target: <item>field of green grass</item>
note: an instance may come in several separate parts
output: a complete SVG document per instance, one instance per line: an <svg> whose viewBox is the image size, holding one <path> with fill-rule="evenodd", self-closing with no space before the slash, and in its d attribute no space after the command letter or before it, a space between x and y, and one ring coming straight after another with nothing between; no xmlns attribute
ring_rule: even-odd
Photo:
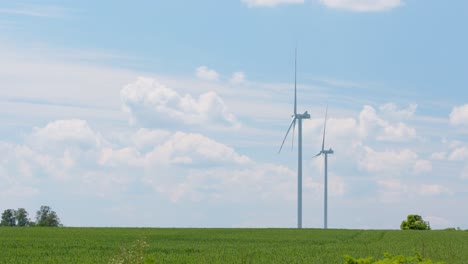
<svg viewBox="0 0 468 264"><path fill-rule="evenodd" d="M110 263L111 259L121 256L123 248L129 250L140 241L144 241L148 245L143 248L145 257L159 263L344 263L344 253L357 257L373 257L379 260L386 251L393 254L412 255L417 252L434 261L443 261L448 264L468 263L468 231L406 231L358 230L280 229L173 229L139 228L22 228L1 227L0 232L0 263Z"/></svg>

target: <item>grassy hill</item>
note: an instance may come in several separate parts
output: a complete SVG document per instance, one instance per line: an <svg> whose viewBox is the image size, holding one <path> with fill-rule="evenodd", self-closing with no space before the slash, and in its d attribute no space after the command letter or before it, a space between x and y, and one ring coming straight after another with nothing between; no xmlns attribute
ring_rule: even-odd
<svg viewBox="0 0 468 264"><path fill-rule="evenodd" d="M169 229L147 228L14 228L2 227L0 231L0 263L110 263L112 258L124 258L130 255L141 255L158 263L344 263L344 253L357 257L366 257L371 256L378 260L386 252L394 254L411 255L418 252L435 261L443 261L449 264L468 263L468 231L424 231L368 230L270 229Z"/></svg>

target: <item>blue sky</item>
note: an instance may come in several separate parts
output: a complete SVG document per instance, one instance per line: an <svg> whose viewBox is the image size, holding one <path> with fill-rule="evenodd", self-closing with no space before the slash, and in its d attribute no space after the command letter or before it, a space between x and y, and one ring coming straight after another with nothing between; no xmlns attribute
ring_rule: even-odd
<svg viewBox="0 0 468 264"><path fill-rule="evenodd" d="M298 111L309 111L312 120L304 120L304 161L303 226L314 228L323 227L323 158L312 158L320 150L325 106L329 106L327 145L336 151L329 159L329 228L396 228L409 213L421 214L434 228L457 227L468 228L468 212L462 209L468 201L468 104L467 99L468 39L464 33L468 7L467 1L378 0L250 0L208 1L0 1L0 154L0 209L25 207L31 214L43 204L51 206L68 226L239 227L294 227L296 223L296 152L287 147L279 156L277 151L289 123L292 111L294 74L294 49L298 50ZM92 216L82 217L84 209Z"/></svg>

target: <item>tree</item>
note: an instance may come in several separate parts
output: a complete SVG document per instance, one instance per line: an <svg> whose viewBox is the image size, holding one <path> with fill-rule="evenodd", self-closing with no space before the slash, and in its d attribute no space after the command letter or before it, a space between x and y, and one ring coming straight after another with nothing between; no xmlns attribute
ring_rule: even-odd
<svg viewBox="0 0 468 264"><path fill-rule="evenodd" d="M37 211L36 216L36 225L39 226L46 226L53 227L62 226L62 225L58 216L54 210L53 212L49 206L41 206L39 210Z"/></svg>
<svg viewBox="0 0 468 264"><path fill-rule="evenodd" d="M23 208L19 208L15 213L16 220L17 222L17 226L21 226L19 227L25 226L29 226L30 224L30 220L28 217L28 212Z"/></svg>
<svg viewBox="0 0 468 264"><path fill-rule="evenodd" d="M6 209L2 214L2 216L0 224L2 226L16 226L15 210L11 209Z"/></svg>
<svg viewBox="0 0 468 264"><path fill-rule="evenodd" d="M400 226L401 230L430 230L430 227L429 222L424 221L422 217L418 215L408 215L406 221L402 221L401 225Z"/></svg>

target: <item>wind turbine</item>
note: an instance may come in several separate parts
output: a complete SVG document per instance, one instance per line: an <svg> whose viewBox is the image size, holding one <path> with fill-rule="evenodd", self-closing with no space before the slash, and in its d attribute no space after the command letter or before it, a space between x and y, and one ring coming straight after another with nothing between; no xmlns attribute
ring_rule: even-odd
<svg viewBox="0 0 468 264"><path fill-rule="evenodd" d="M327 173L328 167L328 156L329 154L333 154L335 152L330 148L329 150L325 150L325 142L326 126L327 118L328 106L327 106L325 114L324 128L323 133L322 149L321 150L315 157L317 157L323 154L324 154L324 183L324 229L327 229L327 212L328 200L327 202L328 196L328 171Z"/></svg>
<svg viewBox="0 0 468 264"><path fill-rule="evenodd" d="M297 114L297 49L295 52L295 71L294 94L294 108L291 122L282 143L278 153L280 153L290 130L293 128L293 141L294 139L294 133L296 124L296 120L298 124L298 169L297 167L298 173L298 206L297 210L298 210L297 222L298 228L302 228L302 119L310 119L310 115L306 111L302 114Z"/></svg>

